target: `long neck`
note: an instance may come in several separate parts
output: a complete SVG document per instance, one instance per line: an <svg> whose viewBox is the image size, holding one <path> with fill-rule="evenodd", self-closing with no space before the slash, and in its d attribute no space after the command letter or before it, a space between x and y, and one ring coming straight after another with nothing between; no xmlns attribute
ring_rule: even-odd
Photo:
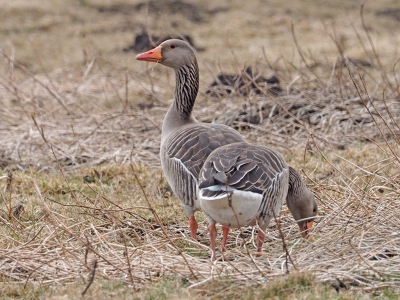
<svg viewBox="0 0 400 300"><path fill-rule="evenodd" d="M305 185L301 177L293 168L289 167L289 182L288 193L287 198L295 202L295 198L298 197Z"/></svg>
<svg viewBox="0 0 400 300"><path fill-rule="evenodd" d="M175 110L178 112L180 117L184 120L190 119L192 110L193 108L198 91L199 85L199 74L197 62L195 59L192 63L182 66L178 69L176 69L176 78L175 97L173 105Z"/></svg>
<svg viewBox="0 0 400 300"><path fill-rule="evenodd" d="M296 221L300 219L301 219L301 215L302 207L304 204L301 199L304 199L301 197L303 192L304 194L305 185L301 177L293 168L289 167L289 184L286 202L289 209Z"/></svg>
<svg viewBox="0 0 400 300"><path fill-rule="evenodd" d="M176 82L174 102L169 109L164 119L161 138L163 142L170 134L183 126L197 121L191 114L197 94L199 85L199 76L197 63L195 60L193 63L183 66L176 70Z"/></svg>
<svg viewBox="0 0 400 300"><path fill-rule="evenodd" d="M307 201L310 200L306 195L308 190L306 186L299 173L296 172L293 168L289 167L289 184L287 197L286 201L289 209L293 216L296 221L310 216L304 215L305 210L308 204Z"/></svg>

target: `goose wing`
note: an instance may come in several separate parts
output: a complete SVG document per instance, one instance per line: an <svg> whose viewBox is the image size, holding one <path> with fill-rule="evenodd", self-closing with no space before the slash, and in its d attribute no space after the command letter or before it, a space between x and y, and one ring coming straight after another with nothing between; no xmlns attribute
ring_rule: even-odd
<svg viewBox="0 0 400 300"><path fill-rule="evenodd" d="M283 200L287 195L289 170L287 165L283 158L276 152L270 149L245 143L235 143L219 148L212 153L206 161L201 171L199 178L199 188L204 196L211 197L215 197L220 196L230 190L237 190L263 194L263 200L259 209L260 217L264 217L268 213L272 214L271 207L276 211L276 207L281 207Z"/></svg>
<svg viewBox="0 0 400 300"><path fill-rule="evenodd" d="M171 138L166 141L164 152L164 158L166 165L164 172L169 183L174 192L182 202L185 205L193 206L197 197L197 191L198 177L201 169L205 161L211 152L220 147L228 144L245 141L238 132L225 125L213 124L196 124L184 128L175 133Z"/></svg>

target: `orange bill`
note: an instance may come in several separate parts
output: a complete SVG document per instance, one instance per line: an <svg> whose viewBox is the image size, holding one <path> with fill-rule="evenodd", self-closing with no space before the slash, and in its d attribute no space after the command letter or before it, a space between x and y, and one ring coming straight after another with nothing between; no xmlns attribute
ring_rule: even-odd
<svg viewBox="0 0 400 300"><path fill-rule="evenodd" d="M161 62L162 58L163 58L161 54L162 46L159 46L155 48L146 52L139 54L136 57L137 60L152 62Z"/></svg>
<svg viewBox="0 0 400 300"><path fill-rule="evenodd" d="M308 221L304 223L304 227L302 233L303 238L309 238L309 234L313 231L312 230L313 221Z"/></svg>

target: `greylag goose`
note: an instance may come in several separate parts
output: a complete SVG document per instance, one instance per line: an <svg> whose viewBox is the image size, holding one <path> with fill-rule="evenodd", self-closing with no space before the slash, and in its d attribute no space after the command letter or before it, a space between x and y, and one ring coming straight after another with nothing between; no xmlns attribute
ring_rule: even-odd
<svg viewBox="0 0 400 300"><path fill-rule="evenodd" d="M289 208L305 236L311 231L313 218L317 212L317 207L313 194L309 191L298 173L287 165L284 159L276 152L265 147L252 145L247 143L236 143L217 148L206 160L200 172L198 197L202 208L208 219L209 223L210 241L212 253L212 260L216 259L215 250L216 228L215 223L221 223L223 232L222 251L225 250L229 228L259 224L257 244L257 252L260 254L265 235L265 231L271 219L278 215L286 197Z"/></svg>
<svg viewBox="0 0 400 300"><path fill-rule="evenodd" d="M198 176L205 160L212 151L221 146L237 142L245 141L237 131L225 125L200 123L192 115L192 111L199 88L199 74L197 62L194 51L185 41L173 39L164 42L155 48L136 56L137 60L160 63L175 70L176 83L173 102L164 119L162 128L160 153L162 169L166 179L174 193L180 200L183 210L189 218L189 223L192 236L195 240L198 226L194 214L200 207L197 200Z"/></svg>

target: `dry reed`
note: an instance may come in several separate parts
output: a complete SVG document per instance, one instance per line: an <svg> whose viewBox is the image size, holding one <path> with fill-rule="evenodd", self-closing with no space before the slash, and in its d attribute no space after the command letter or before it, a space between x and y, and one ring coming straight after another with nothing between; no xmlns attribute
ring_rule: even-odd
<svg viewBox="0 0 400 300"><path fill-rule="evenodd" d="M174 225L164 221L161 209L150 206L116 202L104 195L104 190L91 188L91 196L71 187L67 174L63 177L66 183L65 194L70 197L68 202L43 194L42 187L32 178L32 193L42 211L39 216L26 218L18 212L12 176L1 177L5 190L2 195L0 222L0 276L16 283L66 283L81 280L89 285L94 278L117 279L136 289L161 278L177 276L185 278L190 289L199 290L211 280L229 278L245 285L261 283L286 273L286 264L289 271L312 272L318 280L334 285L338 280L344 288L368 290L387 288L398 291L400 276L398 268L400 245L400 224L397 217L400 207L400 188L398 146L400 101L399 88L393 76L386 74L376 79L373 74L383 74L382 67L374 71L365 71L346 63L339 67L339 61L312 72L310 62L303 67L293 67L291 79L284 69L275 68L281 78L290 78L282 85L284 92L277 96L271 96L260 85L257 92L244 97L234 93L215 99L203 99L196 104L195 115L202 121L213 121L216 111L225 111L215 120L239 128L247 140L283 151L288 160L300 166L319 202L319 216L310 242L300 239L295 222L284 208L279 221L292 262L287 260L275 221L268 228L263 255L256 259L248 256L246 249L254 253L254 230L243 229L244 240L238 230L231 233L228 243L228 251L213 264L208 255L207 225L200 222L200 241L190 240L185 221ZM152 74L102 69L96 60L80 72L69 69L56 70L46 75L35 75L24 69L28 79L20 80L4 69L0 76L1 109L0 148L2 166L9 171L26 170L74 172L102 165L133 163L136 167L130 171L130 178L149 167L159 169L158 153L162 120L168 106L161 98L172 89L156 72ZM147 197L161 181L150 175L144 183L138 175L133 199ZM362 143L377 155L377 160L360 159L353 161L342 153ZM144 108L131 100L132 95L143 98L150 97L157 104ZM149 196L149 202L162 207L162 196ZM3 53L4 65L17 63ZM254 115L257 122L247 122ZM143 194L139 188L143 183Z"/></svg>

